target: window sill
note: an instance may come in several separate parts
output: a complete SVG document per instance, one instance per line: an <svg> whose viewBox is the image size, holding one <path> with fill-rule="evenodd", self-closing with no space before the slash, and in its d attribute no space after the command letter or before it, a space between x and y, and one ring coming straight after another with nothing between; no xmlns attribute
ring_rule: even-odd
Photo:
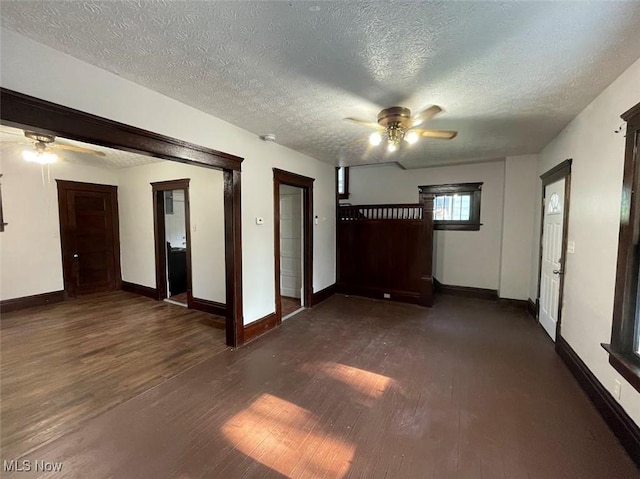
<svg viewBox="0 0 640 479"><path fill-rule="evenodd" d="M470 223L466 222L462 223L448 222L442 222L434 221L433 230L444 230L467 231L479 231L482 224L480 223Z"/></svg>
<svg viewBox="0 0 640 479"><path fill-rule="evenodd" d="M614 352L609 344L602 343L601 345L609 354L609 362L614 369L628 381L630 385L640 393L640 359L636 356L632 354L623 354Z"/></svg>

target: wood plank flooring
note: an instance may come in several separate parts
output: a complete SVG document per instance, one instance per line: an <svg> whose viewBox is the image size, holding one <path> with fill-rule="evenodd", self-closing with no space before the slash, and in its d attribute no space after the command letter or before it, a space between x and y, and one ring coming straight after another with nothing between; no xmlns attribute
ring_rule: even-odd
<svg viewBox="0 0 640 479"><path fill-rule="evenodd" d="M149 389L225 349L224 330L207 314L124 292L88 295L79 299L2 315L0 323L1 338L0 367L0 439L2 459L15 457L74 429L83 422Z"/></svg>
<svg viewBox="0 0 640 479"><path fill-rule="evenodd" d="M275 330L238 350L227 350L86 422L82 427L30 453L22 459L63 463L61 472L49 477L136 478L435 478L529 478L623 479L640 477L638 471L559 358L542 330L521 310L502 308L493 302L441 296L432 309L353 297L335 296L314 308L300 313ZM6 477L37 477L34 473L8 473Z"/></svg>
<svg viewBox="0 0 640 479"><path fill-rule="evenodd" d="M300 309L301 303L299 298L295 298L283 296L281 298L282 318Z"/></svg>

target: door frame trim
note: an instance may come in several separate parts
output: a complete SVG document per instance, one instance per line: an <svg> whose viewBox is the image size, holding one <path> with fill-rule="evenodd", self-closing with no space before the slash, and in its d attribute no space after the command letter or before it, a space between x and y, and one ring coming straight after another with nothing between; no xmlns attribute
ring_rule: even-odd
<svg viewBox="0 0 640 479"><path fill-rule="evenodd" d="M555 338L556 350L558 347L558 340L561 336L562 310L564 285L566 273L566 256L568 237L568 224L570 208L571 174L572 159L567 159L541 175L541 207L540 228L539 251L537 295L536 304L536 319L539 324L540 308L541 274L543 251L544 216L545 210L545 189L547 185L554 183L564 178L565 182L565 186L563 212L563 225L562 246L561 271L565 272L560 277L558 304L558 309L556 327L556 340Z"/></svg>
<svg viewBox="0 0 640 479"><path fill-rule="evenodd" d="M276 324L280 324L282 320L281 291L280 282L281 278L280 255L280 185L287 185L301 188L303 192L303 203L302 207L303 213L303 280L303 307L312 307L313 287L312 283L313 275L313 186L315 179L275 168L273 168L274 194L274 247L275 293Z"/></svg>
<svg viewBox="0 0 640 479"><path fill-rule="evenodd" d="M71 191L81 191L106 193L110 195L112 209L111 218L113 234L113 250L114 276L114 290L118 290L122 288L121 264L120 257L119 224L119 220L117 186L56 179L57 187L60 233L60 246L61 248L64 290L65 297L77 297L77 292L73 283L73 274L70 260L67 256L70 252L65 250L65 245L68 241L67 236L69 232L63 230L63 218L67 219L66 223L68 224L68 213L66 192Z"/></svg>
<svg viewBox="0 0 640 479"><path fill-rule="evenodd" d="M224 212L226 315L226 344L233 347L243 344L242 242L241 213L241 165L243 158L121 123L0 87L0 124L23 129L36 129L42 132L110 148L114 148L172 161L221 170L224 176Z"/></svg>
<svg viewBox="0 0 640 479"><path fill-rule="evenodd" d="M185 199L186 256L187 266L187 307L192 309L193 305L192 282L192 272L190 223L189 178L184 179L170 180L150 183L152 188L153 202L154 243L156 278L156 284L157 300L163 300L168 297L167 284L168 279L166 274L167 264L165 212L164 192L169 191L180 190L184 191Z"/></svg>

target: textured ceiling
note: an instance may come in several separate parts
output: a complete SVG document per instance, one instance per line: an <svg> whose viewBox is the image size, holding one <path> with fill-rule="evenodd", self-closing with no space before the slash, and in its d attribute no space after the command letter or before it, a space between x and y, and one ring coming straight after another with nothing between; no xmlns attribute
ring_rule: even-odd
<svg viewBox="0 0 640 479"><path fill-rule="evenodd" d="M409 167L487 159L538 152L584 107L640 55L640 2L415 2L390 0L383 2L328 1L130 2L2 2L2 25L10 29L259 134L275 133L279 143L329 163L351 164L398 161ZM459 136L452 141L428 140L390 155L382 148L368 149L365 140L370 130L341 120L349 115L373 120L381 108L400 104L417 112L433 103L447 110L426 127L459 130Z"/></svg>
<svg viewBox="0 0 640 479"><path fill-rule="evenodd" d="M164 161L163 160L115 149L100 147L78 141L56 137L55 144L78 146L103 152L107 156L101 157L89 154L58 149L54 151L62 161L89 166L112 169L126 168ZM1 125L0 126L0 153L11 152L18 153L26 148L30 148L35 142L25 137L23 130Z"/></svg>

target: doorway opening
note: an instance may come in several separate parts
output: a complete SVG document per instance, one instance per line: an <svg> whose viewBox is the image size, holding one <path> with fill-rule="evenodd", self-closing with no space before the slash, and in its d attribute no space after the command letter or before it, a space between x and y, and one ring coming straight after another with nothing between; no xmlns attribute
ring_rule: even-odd
<svg viewBox="0 0 640 479"><path fill-rule="evenodd" d="M568 224L571 170L571 160L567 160L540 176L542 180L542 199L540 253L540 266L538 280L538 321L545 331L554 342L560 336L561 324L564 277L566 270L566 253L572 249L568 247Z"/></svg>
<svg viewBox="0 0 640 479"><path fill-rule="evenodd" d="M156 267L156 284L158 300L164 300L186 307L192 307L193 298L192 291L191 250L189 194L189 178L152 183L154 210L155 261Z"/></svg>
<svg viewBox="0 0 640 479"><path fill-rule="evenodd" d="M294 315L306 307L311 306L312 285L313 211L313 179L274 168L274 211L275 235L274 239L275 249L275 298L277 323Z"/></svg>

